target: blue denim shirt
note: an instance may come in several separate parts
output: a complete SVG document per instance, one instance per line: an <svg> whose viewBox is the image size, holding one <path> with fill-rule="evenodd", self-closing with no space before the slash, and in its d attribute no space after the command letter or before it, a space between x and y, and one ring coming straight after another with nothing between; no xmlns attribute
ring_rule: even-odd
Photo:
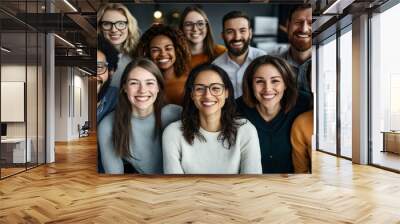
<svg viewBox="0 0 400 224"><path fill-rule="evenodd" d="M118 99L119 88L111 86L110 85L103 97L100 101L99 105L97 107L97 124L99 124L102 119L108 114L115 109Z"/></svg>

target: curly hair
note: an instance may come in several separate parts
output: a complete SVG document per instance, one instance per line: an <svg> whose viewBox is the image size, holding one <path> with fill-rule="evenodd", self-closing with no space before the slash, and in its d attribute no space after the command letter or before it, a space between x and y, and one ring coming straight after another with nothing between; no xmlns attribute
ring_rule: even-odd
<svg viewBox="0 0 400 224"><path fill-rule="evenodd" d="M221 128L218 140L222 142L223 146L229 149L235 142L238 129L243 123L239 123L238 116L236 109L236 105L234 97L234 91L233 86L226 72L221 68L215 65L206 63L198 66L193 69L190 74L185 85L185 91L183 100L182 123L182 130L185 140L192 145L195 137L199 138L201 141L205 141L204 136L199 132L200 122L199 112L192 99L192 93L195 80L200 73L204 71L213 71L219 75L223 82L226 90L228 91L228 96L222 109L220 118Z"/></svg>
<svg viewBox="0 0 400 224"><path fill-rule="evenodd" d="M174 64L174 71L176 76L179 77L183 75L188 72L191 58L190 50L185 37L183 33L179 30L162 24L155 24L146 31L142 36L137 46L137 56L142 57L150 57L150 44L153 38L157 36L162 35L169 37L173 43L175 48L176 60Z"/></svg>
<svg viewBox="0 0 400 224"><path fill-rule="evenodd" d="M121 49L122 52L129 55L133 55L139 39L140 37L140 32L137 21L132 15L127 7L121 3L106 3L100 7L97 13L97 34L102 34L103 36L103 31L99 28L102 21L104 15L106 11L111 10L113 10L121 12L126 18L128 22L127 26L128 32L128 36L125 42L122 44Z"/></svg>
<svg viewBox="0 0 400 224"><path fill-rule="evenodd" d="M200 8L196 6L189 6L184 9L184 10L181 16L180 25L179 23L179 27L183 32L183 25L185 21L186 16L191 12L196 12L200 14L204 19L206 23L207 31L207 33L205 39L203 40L204 44L203 45L203 49L204 53L208 56L209 62L212 62L217 56L215 50L214 52L215 43L213 37L211 26L211 25L207 16L205 12Z"/></svg>
<svg viewBox="0 0 400 224"><path fill-rule="evenodd" d="M295 76L290 65L283 59L277 56L265 55L266 56L261 56L253 60L247 68L244 74L242 85L243 93L243 100L247 106L254 108L259 103L254 94L253 80L255 72L263 65L271 65L275 67L279 72L282 77L284 83L286 87L286 89L280 103L285 113L289 112L296 104L298 93L296 82L294 78Z"/></svg>
<svg viewBox="0 0 400 224"><path fill-rule="evenodd" d="M161 73L157 66L149 59L141 58L137 58L126 66L121 79L120 90L118 98L118 102L115 109L114 116L114 120L112 132L112 138L113 144L117 154L123 158L133 157L131 156L129 143L134 140L130 138L132 130L132 125L131 121L132 113L132 106L128 98L124 88L127 83L127 79L129 78L129 74L134 68L140 67L148 71L153 74L157 81L159 91L157 95L156 99L154 103L155 127L154 138L156 138L160 132L161 128L161 111L164 104L164 81Z"/></svg>

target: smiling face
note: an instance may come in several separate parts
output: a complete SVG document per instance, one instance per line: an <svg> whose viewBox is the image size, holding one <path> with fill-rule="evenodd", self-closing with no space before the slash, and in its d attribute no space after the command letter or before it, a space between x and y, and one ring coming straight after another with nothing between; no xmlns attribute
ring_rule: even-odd
<svg viewBox="0 0 400 224"><path fill-rule="evenodd" d="M173 66L176 60L176 57L174 44L170 38L164 35L158 35L153 38L150 43L150 56L152 61L158 66L160 70L164 71L173 68Z"/></svg>
<svg viewBox="0 0 400 224"><path fill-rule="evenodd" d="M133 114L141 117L146 116L152 113L154 109L153 105L158 95L159 89L156 77L151 73L145 69L140 67L137 67L131 70L129 74L126 82L124 86L124 90L127 95L127 97L132 106L132 110Z"/></svg>
<svg viewBox="0 0 400 224"><path fill-rule="evenodd" d="M311 49L312 45L312 34L311 30L312 18L312 8L302 9L295 11L292 15L291 19L288 24L288 38L291 45L298 51L302 52Z"/></svg>
<svg viewBox="0 0 400 224"><path fill-rule="evenodd" d="M260 105L261 106L268 110L277 111L281 108L280 101L282 100L286 87L284 82L282 76L276 68L276 67L270 64L266 64L260 66L255 72L253 79L253 84L252 82L255 97Z"/></svg>
<svg viewBox="0 0 400 224"><path fill-rule="evenodd" d="M218 121L221 116L222 107L224 106L226 98L228 97L228 92L229 91L225 90L223 81L217 72L210 70L206 70L199 73L195 79L192 91L192 99L196 107L199 111L199 115L204 117L213 116L218 116Z"/></svg>
<svg viewBox="0 0 400 224"><path fill-rule="evenodd" d="M106 57L103 52L99 51L97 51L97 74L96 78L98 82L104 83L108 80L109 76L109 72L108 71Z"/></svg>
<svg viewBox="0 0 400 224"><path fill-rule="evenodd" d="M246 53L248 49L252 35L252 31L247 20L247 19L239 17L240 18L235 18L225 21L224 25L224 29L222 35L222 37L227 48L229 53L235 56L240 56Z"/></svg>
<svg viewBox="0 0 400 224"><path fill-rule="evenodd" d="M203 43L204 39L206 38L207 32L207 26L205 18L199 13L195 11L190 11L184 19L183 26L183 31L188 41L192 44L199 44Z"/></svg>
<svg viewBox="0 0 400 224"><path fill-rule="evenodd" d="M121 44L123 44L126 40L128 36L128 30L127 26L123 29L118 29L117 30L116 25L112 25L111 29L109 30L103 30L103 35L106 39L110 41L110 43L114 45L115 47L119 49ZM122 21L127 22L127 18L125 17L123 13L117 10L107 10L103 15L102 20L100 21L104 22L115 23L119 21Z"/></svg>

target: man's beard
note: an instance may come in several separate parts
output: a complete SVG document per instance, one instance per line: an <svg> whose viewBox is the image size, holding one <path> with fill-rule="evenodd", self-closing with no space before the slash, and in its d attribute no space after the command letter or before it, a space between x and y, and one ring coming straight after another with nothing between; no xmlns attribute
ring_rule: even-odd
<svg viewBox="0 0 400 224"><path fill-rule="evenodd" d="M298 38L295 36L298 34L311 35L308 33L298 32L294 32L290 38L289 37L289 41L292 47L296 50L300 52L303 52L309 50L312 46L312 39L310 38L309 40L305 41Z"/></svg>
<svg viewBox="0 0 400 224"><path fill-rule="evenodd" d="M247 52L247 51L249 47L250 42L250 38L246 40L244 40L242 39L238 41L237 40L233 40L228 43L224 38L225 47L226 45L228 49L228 52L235 56L240 56ZM240 49L236 49L231 47L230 45L235 42L241 42L243 43L243 47Z"/></svg>

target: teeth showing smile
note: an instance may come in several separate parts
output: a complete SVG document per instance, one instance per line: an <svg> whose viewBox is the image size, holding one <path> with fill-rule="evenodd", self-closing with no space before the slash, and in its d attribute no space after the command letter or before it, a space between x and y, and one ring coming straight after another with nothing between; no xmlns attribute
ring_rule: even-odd
<svg viewBox="0 0 400 224"><path fill-rule="evenodd" d="M158 63L166 63L170 61L169 59L162 59L158 60Z"/></svg>
<svg viewBox="0 0 400 224"><path fill-rule="evenodd" d="M242 46L242 42L235 42L237 43L232 43L232 46L237 47L241 47Z"/></svg>
<svg viewBox="0 0 400 224"><path fill-rule="evenodd" d="M296 36L300 38L308 38L311 36L304 34L297 34Z"/></svg>
<svg viewBox="0 0 400 224"><path fill-rule="evenodd" d="M151 97L149 96L135 96L135 99L140 102L145 102L146 101Z"/></svg>
<svg viewBox="0 0 400 224"><path fill-rule="evenodd" d="M202 105L206 107L209 107L214 105L217 103L214 101L205 101L201 102Z"/></svg>
<svg viewBox="0 0 400 224"><path fill-rule="evenodd" d="M264 94L263 93L262 98L265 99L269 100L275 97L275 94Z"/></svg>

